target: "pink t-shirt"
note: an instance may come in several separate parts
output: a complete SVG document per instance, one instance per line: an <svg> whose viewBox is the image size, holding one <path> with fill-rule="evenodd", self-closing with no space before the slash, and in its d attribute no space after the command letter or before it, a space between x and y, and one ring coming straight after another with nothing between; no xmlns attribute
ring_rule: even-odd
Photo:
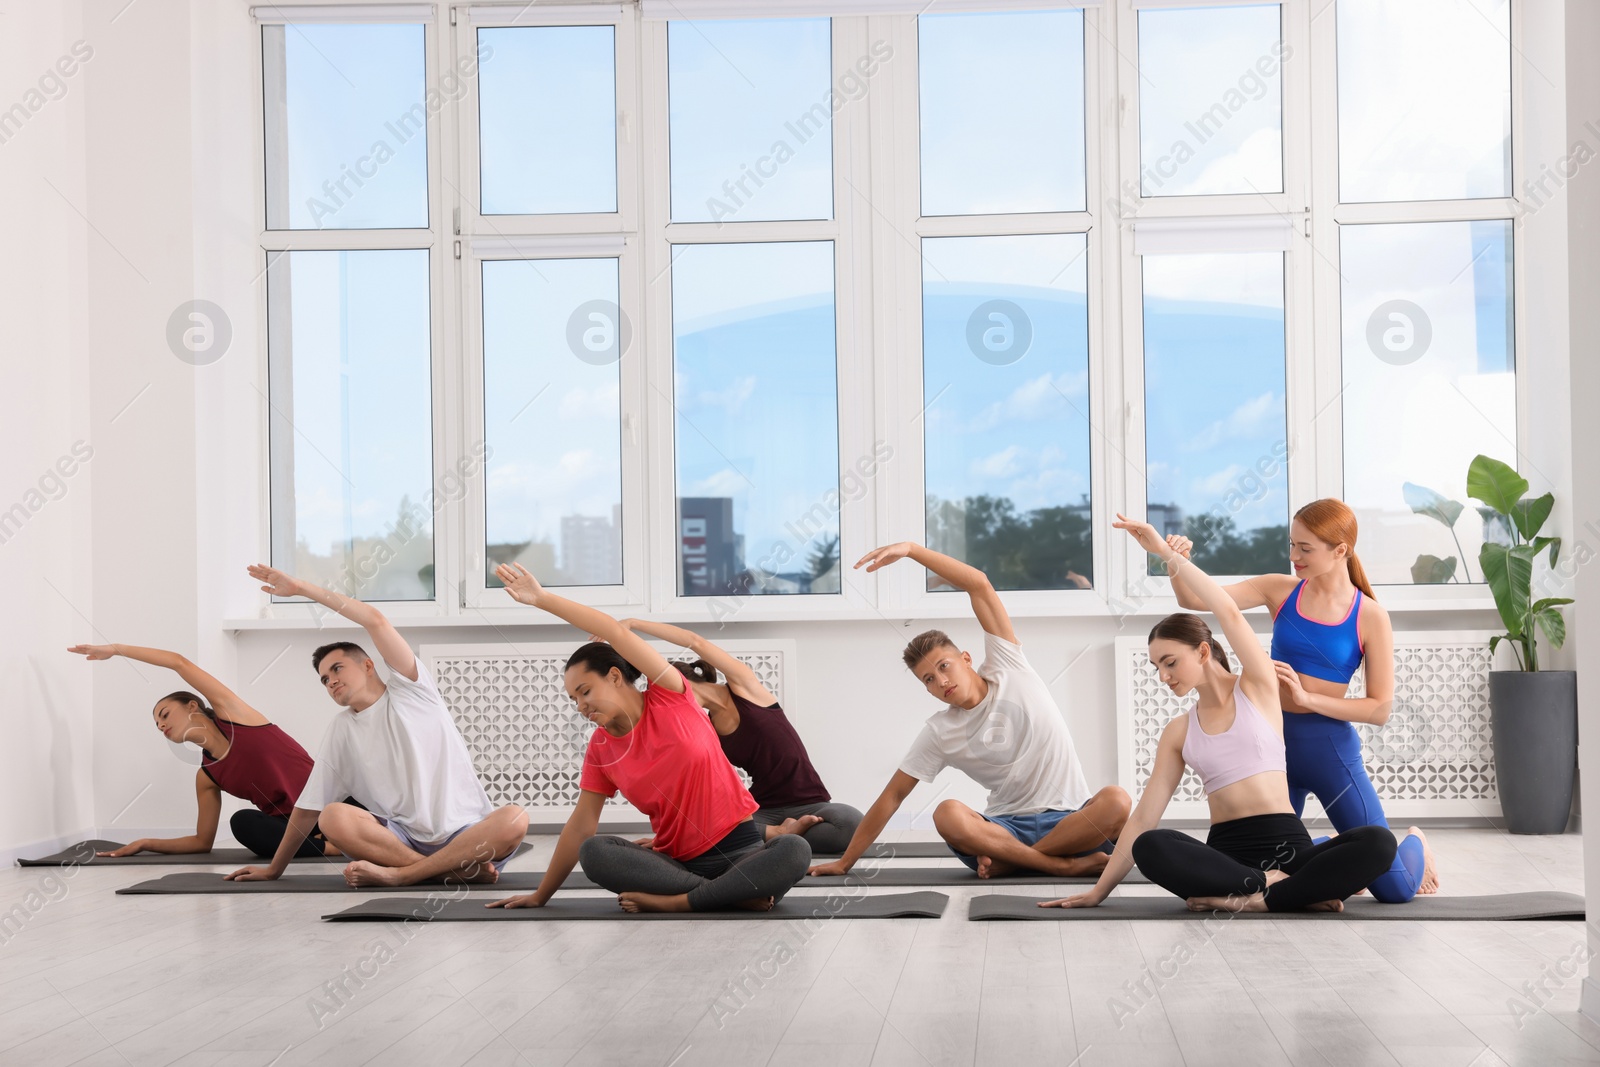
<svg viewBox="0 0 1600 1067"><path fill-rule="evenodd" d="M706 851L757 810L758 804L737 777L705 712L698 707L685 681L685 693L676 693L652 683L644 693L644 712L636 727L623 737L613 737L600 728L592 734L585 752L580 788L610 797L619 793L649 818L655 837L654 848L678 860L689 860Z"/></svg>

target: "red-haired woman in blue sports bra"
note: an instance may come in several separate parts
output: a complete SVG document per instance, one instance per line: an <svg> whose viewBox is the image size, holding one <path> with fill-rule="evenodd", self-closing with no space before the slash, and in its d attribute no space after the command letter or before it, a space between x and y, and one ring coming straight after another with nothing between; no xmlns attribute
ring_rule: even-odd
<svg viewBox="0 0 1600 1067"><path fill-rule="evenodd" d="M1304 506L1295 514L1291 527L1290 559L1295 575L1261 575L1225 588L1242 610L1265 605L1274 615L1272 654L1279 675L1291 802L1299 815L1308 793L1316 796L1339 833L1363 825L1389 825L1363 761L1355 722L1381 726L1389 720L1394 694L1393 632L1389 618L1374 596L1354 550L1358 528L1355 515L1344 502L1327 497ZM1432 852L1422 831L1413 825L1399 845L1392 867L1368 886L1376 900L1403 904L1418 893L1435 893L1439 884ZM1349 681L1364 659L1366 666L1366 697L1346 697ZM1204 608L1177 575L1172 582L1181 607ZM1174 535L1168 543L1187 558L1191 545L1189 539Z"/></svg>

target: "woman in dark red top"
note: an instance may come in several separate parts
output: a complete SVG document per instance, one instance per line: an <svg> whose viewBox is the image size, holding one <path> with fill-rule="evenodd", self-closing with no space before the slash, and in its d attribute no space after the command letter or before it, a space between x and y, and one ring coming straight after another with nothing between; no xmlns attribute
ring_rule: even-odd
<svg viewBox="0 0 1600 1067"><path fill-rule="evenodd" d="M707 710L727 759L751 775L750 791L761 807L754 816L768 839L781 834L799 833L807 840L814 853L842 854L864 815L851 805L833 803L800 738L778 701L748 665L705 638L678 626L627 618L621 625L686 648L700 658L694 662L675 664L691 682L696 700ZM717 682L719 671L726 682Z"/></svg>
<svg viewBox="0 0 1600 1067"><path fill-rule="evenodd" d="M292 808L311 770L314 761L296 741L209 674L175 652L135 646L81 644L67 649L92 661L120 656L175 671L204 697L184 689L160 698L152 713L157 728L171 742L196 744L203 754L196 780L198 818L195 834L181 838L137 840L100 856L121 857L145 851L166 854L206 853L212 849L219 821L223 791L251 802L255 808L238 810L229 821L234 838L259 856L271 858L280 844ZM296 857L339 855L317 835L307 838Z"/></svg>

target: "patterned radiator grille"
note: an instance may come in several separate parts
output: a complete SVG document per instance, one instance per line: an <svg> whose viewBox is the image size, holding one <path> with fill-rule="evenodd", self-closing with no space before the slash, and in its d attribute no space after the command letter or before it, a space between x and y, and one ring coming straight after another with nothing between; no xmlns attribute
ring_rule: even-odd
<svg viewBox="0 0 1600 1067"><path fill-rule="evenodd" d="M570 808L577 802L583 751L594 728L579 715L563 687L563 669L572 645L517 651L506 646L478 647L435 646L421 651L464 738L489 797L497 805L515 803L528 808ZM766 686L782 701L786 661L793 655L788 649L728 650L751 667ZM620 796L607 803L622 804Z"/></svg>

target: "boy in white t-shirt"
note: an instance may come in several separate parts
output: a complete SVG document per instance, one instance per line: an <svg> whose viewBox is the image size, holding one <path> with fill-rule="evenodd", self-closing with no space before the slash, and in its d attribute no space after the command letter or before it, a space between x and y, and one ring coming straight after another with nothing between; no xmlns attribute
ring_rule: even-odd
<svg viewBox="0 0 1600 1067"><path fill-rule="evenodd" d="M1121 787L1108 786L1091 795L1066 724L1045 683L1025 659L1001 600L983 571L919 545L905 542L874 550L855 565L873 571L908 556L951 585L968 593L976 616L985 633L985 659L979 669L942 631L930 630L914 638L903 654L904 662L923 685L948 706L930 717L878 800L866 814L840 860L810 868L813 875L843 874L853 866L919 781L931 781L947 766L960 770L990 790L984 814L950 798L934 810L934 825L953 852L984 879L1024 870L1066 876L1098 874L1131 810L1131 798Z"/></svg>
<svg viewBox="0 0 1600 1067"><path fill-rule="evenodd" d="M310 776L294 806L283 841L268 868L246 867L226 877L236 880L266 880L280 877L308 831L319 825L327 840L352 861L343 870L350 886L403 885L442 880L495 882L500 868L523 841L529 816L517 804L494 808L476 774L464 742L428 670L383 614L366 603L335 594L266 566L253 565L248 572L275 596L306 596L363 626L391 672L387 686L378 676L373 661L359 644L339 641L316 649L313 664L328 694L342 708L327 731Z"/></svg>

